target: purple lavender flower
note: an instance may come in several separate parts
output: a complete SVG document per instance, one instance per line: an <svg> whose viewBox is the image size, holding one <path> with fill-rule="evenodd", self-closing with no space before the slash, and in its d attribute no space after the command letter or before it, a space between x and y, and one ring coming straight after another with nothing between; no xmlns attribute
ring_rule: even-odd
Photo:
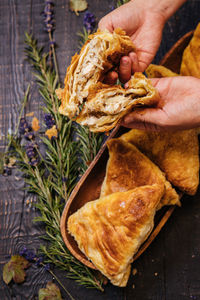
<svg viewBox="0 0 200 300"><path fill-rule="evenodd" d="M30 143L31 144L27 144L25 147L26 149L26 153L29 159L30 159L34 158L36 154L34 144Z"/></svg>
<svg viewBox="0 0 200 300"><path fill-rule="evenodd" d="M29 163L30 165L35 167L36 166L37 166L40 160L39 161L39 157L35 157L31 159L30 159Z"/></svg>
<svg viewBox="0 0 200 300"><path fill-rule="evenodd" d="M41 256L37 258L36 261L35 265L37 266L41 266L40 265L43 261L43 257Z"/></svg>
<svg viewBox="0 0 200 300"><path fill-rule="evenodd" d="M32 260L33 262L36 257L36 254L32 251L31 250L27 250L27 252L25 256L26 259L31 262Z"/></svg>
<svg viewBox="0 0 200 300"><path fill-rule="evenodd" d="M27 157L28 155L29 161L28 163L32 166L37 166L37 165L39 162L40 161L38 156L36 152L36 150L37 144L30 143L25 146L26 152Z"/></svg>
<svg viewBox="0 0 200 300"><path fill-rule="evenodd" d="M5 166L3 171L3 175L6 176L10 176L12 172L11 170L12 169L7 166Z"/></svg>
<svg viewBox="0 0 200 300"><path fill-rule="evenodd" d="M47 128L50 129L54 126L52 125L55 125L55 121L52 116L51 114L45 114L44 118L45 122Z"/></svg>
<svg viewBox="0 0 200 300"><path fill-rule="evenodd" d="M25 133L30 131L31 129L30 125L28 123L25 118L21 118L20 120L19 129L20 134L25 134Z"/></svg>
<svg viewBox="0 0 200 300"><path fill-rule="evenodd" d="M20 251L19 253L20 255L25 257L29 262L30 260L30 262L35 260L36 256L36 253L35 255L34 251L29 250L24 246Z"/></svg>
<svg viewBox="0 0 200 300"><path fill-rule="evenodd" d="M47 263L44 268L47 272L48 271L50 270L50 265L51 264Z"/></svg>
<svg viewBox="0 0 200 300"><path fill-rule="evenodd" d="M83 24L87 31L90 33L94 30L96 23L95 17L93 13L87 12L86 12L84 16Z"/></svg>
<svg viewBox="0 0 200 300"><path fill-rule="evenodd" d="M22 256L26 255L26 254L28 250L25 246L19 251L20 256L21 255Z"/></svg>
<svg viewBox="0 0 200 300"><path fill-rule="evenodd" d="M34 139L35 136L34 136L33 132L26 132L25 131L24 136L27 140L31 140Z"/></svg>
<svg viewBox="0 0 200 300"><path fill-rule="evenodd" d="M46 0L45 3L44 14L43 12L44 17L45 29L48 33L52 32L54 29L54 22L53 17L54 19L53 9L53 5L54 5L52 1L50 1Z"/></svg>

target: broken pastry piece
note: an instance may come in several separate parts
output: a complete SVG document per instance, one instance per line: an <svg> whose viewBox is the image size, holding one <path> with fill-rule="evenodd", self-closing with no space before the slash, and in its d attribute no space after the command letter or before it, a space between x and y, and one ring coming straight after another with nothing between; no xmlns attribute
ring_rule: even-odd
<svg viewBox="0 0 200 300"><path fill-rule="evenodd" d="M199 23L195 30L192 38L188 45L185 49L183 53L180 71L180 74L183 76L193 76L199 78L200 78L200 23Z"/></svg>
<svg viewBox="0 0 200 300"><path fill-rule="evenodd" d="M65 89L56 91L61 100L61 104L59 112L72 118L79 114L80 110L80 106L84 103L88 95L90 86L95 86L98 82L103 80L104 74L109 70L119 64L120 58L124 55L128 55L128 53L135 50L135 48L130 38L121 29L116 29L113 33L98 30L97 32L89 36L87 41L82 48L79 55L77 54L73 57L70 66L68 67L65 79Z"/></svg>
<svg viewBox="0 0 200 300"><path fill-rule="evenodd" d="M172 77L179 76L179 74L175 73L169 69L165 67L160 65L151 64L146 68L145 73L146 73L148 78L157 78L168 77Z"/></svg>
<svg viewBox="0 0 200 300"><path fill-rule="evenodd" d="M80 249L92 262L113 284L121 287L126 286L129 276L131 268L131 263L134 255L138 250L140 246L147 238L153 229L154 223L154 216L164 189L157 185L146 186L141 187L125 192L118 192L87 203L76 212L69 217L67 226L69 232L76 240Z"/></svg>
<svg viewBox="0 0 200 300"><path fill-rule="evenodd" d="M196 130L193 129L189 130L170 132L152 132L134 129L133 129L119 138L127 142L134 144L137 148L147 156L156 164L160 167L161 170L165 173L166 177L174 186L179 188L182 191L190 195L194 195L196 193L199 183L199 149L198 136Z"/></svg>
<svg viewBox="0 0 200 300"><path fill-rule="evenodd" d="M129 89L124 89L119 85L112 86L100 84L92 88L89 92L88 97L79 116L77 117L76 121L82 125L90 126L90 131L97 132L102 132L111 130L118 122L121 118L135 107L148 106L155 106L159 100L159 96L157 91L151 84L149 80L141 73L135 73L129 82Z"/></svg>
<svg viewBox="0 0 200 300"><path fill-rule="evenodd" d="M128 53L135 50L131 40L122 30L116 29L113 33L98 30L95 34L91 35L83 47L79 55L76 54L72 59L71 63L67 70L64 89L59 89L56 91L57 95L61 100L61 105L59 109L60 113L69 117L82 125L88 126L91 131L96 132L107 131L113 128L120 119L135 106L152 106L157 104L159 100L159 96L156 90L148 79L140 73L135 74L129 82L129 89L124 89L119 85L110 86L102 83L105 75L105 73L119 65L120 59L123 55L128 55Z"/></svg>
<svg viewBox="0 0 200 300"><path fill-rule="evenodd" d="M157 184L162 187L163 185L163 195L157 209L159 209L164 205L172 205L176 204L180 205L179 197L175 190L167 180L161 170L133 145L132 144L116 138L108 141L107 144L109 151L109 159L107 163L106 174L105 178L102 185L101 192L101 197L117 192L127 191L132 189L136 187L147 185Z"/></svg>

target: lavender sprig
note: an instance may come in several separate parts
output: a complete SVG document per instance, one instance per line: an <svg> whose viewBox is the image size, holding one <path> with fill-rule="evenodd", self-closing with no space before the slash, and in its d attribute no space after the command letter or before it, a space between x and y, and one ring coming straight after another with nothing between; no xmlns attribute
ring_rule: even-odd
<svg viewBox="0 0 200 300"><path fill-rule="evenodd" d="M56 139L50 139L46 137L41 137L41 141L46 145L46 155L44 158L40 157L41 162L38 166L34 167L27 163L28 159L27 153L24 154L20 146L16 144L15 148L17 148L21 158L25 174L29 174L29 178L26 179L31 191L38 195L38 199L36 206L42 214L34 220L42 222L46 225L46 230L44 238L49 241L48 246L41 246L41 249L45 256L45 262L53 263L56 266L65 270L68 277L72 278L81 284L88 287L96 288L103 291L102 285L102 281L96 277L97 275L92 272L85 266L72 257L65 245L60 234L60 219L64 203L68 198L77 181L81 169L83 152L79 150L81 144L73 140L75 127L70 120L59 113L58 108L60 103L55 93L55 89L60 85L55 85L55 71L48 67L47 55L37 48L37 42L30 36L26 33L27 55L35 70L35 75L39 85L39 90L44 100L46 105L44 109L46 114L45 119L46 126L50 126L55 122L55 126L59 134ZM93 143L90 138L88 142L94 144L95 148L99 148L97 144ZM92 157L92 153L87 160L91 161ZM93 148L88 146L89 151L93 151Z"/></svg>
<svg viewBox="0 0 200 300"><path fill-rule="evenodd" d="M55 28L54 14L53 9L53 2L51 1L46 0L45 2L45 6L43 14L44 16L45 29L48 33L53 32L53 31Z"/></svg>
<svg viewBox="0 0 200 300"><path fill-rule="evenodd" d="M96 23L96 19L95 15L89 12L86 12L84 16L83 24L83 28L82 32L78 32L77 34L80 38L79 45L80 50L82 47L88 39L88 36L95 31Z"/></svg>
<svg viewBox="0 0 200 300"><path fill-rule="evenodd" d="M51 58L52 54L53 56L53 63L55 68L56 76L56 83L58 83L59 79L59 75L57 61L55 53L55 42L53 39L53 32L55 29L55 24L53 7L54 5L53 1L45 0L45 5L43 15L44 15L45 31L48 33L49 37L49 47L50 45L49 57Z"/></svg>
<svg viewBox="0 0 200 300"><path fill-rule="evenodd" d="M86 12L84 16L83 24L86 29L88 33L89 34L93 32L95 28L96 24L96 19L94 14L89 12Z"/></svg>

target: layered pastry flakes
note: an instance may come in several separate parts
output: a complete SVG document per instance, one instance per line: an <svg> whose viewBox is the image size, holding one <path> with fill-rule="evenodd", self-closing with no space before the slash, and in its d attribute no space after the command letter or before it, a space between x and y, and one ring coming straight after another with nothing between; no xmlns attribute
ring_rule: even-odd
<svg viewBox="0 0 200 300"><path fill-rule="evenodd" d="M125 89L118 85L109 85L102 83L106 73L118 66L121 57L135 50L130 37L126 36L124 31L117 29L112 33L105 31L97 31L95 34L91 35L81 50L80 55L76 54L72 59L71 63L67 70L64 89L57 89L57 95L61 100L61 105L59 109L60 113L65 115L74 120L82 125L87 125L92 132L103 132L112 129L123 116L136 106L151 106L156 105L159 100L159 96L156 90L148 79L142 73L136 73L129 82L129 88Z"/></svg>

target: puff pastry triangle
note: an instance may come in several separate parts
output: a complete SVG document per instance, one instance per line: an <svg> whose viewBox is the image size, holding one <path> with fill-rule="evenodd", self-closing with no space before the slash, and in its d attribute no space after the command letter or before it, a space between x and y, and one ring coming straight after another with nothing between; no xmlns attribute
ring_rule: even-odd
<svg viewBox="0 0 200 300"><path fill-rule="evenodd" d="M160 167L161 170L165 173L167 178L174 186L179 188L182 191L190 195L194 195L196 193L199 183L199 145L197 131L193 129L189 130L170 132L152 132L134 129L132 129L127 133L121 136L120 139L133 144L156 164Z"/></svg>
<svg viewBox="0 0 200 300"><path fill-rule="evenodd" d="M87 203L75 213L69 217L67 225L69 233L73 235L79 247L93 263L106 277L110 279L113 284L119 286L126 286L130 272L132 259L134 255L153 229L155 212L163 192L159 185L150 185L136 188L126 192L118 192Z"/></svg>
<svg viewBox="0 0 200 300"><path fill-rule="evenodd" d="M132 144L116 138L108 141L107 144L109 151L109 159L107 163L106 174L105 178L102 185L101 192L101 197L116 192L129 190L139 186L157 184L163 187L163 196L159 204L158 209L165 205L169 205L176 204L180 205L179 197L175 190L171 185L166 179L162 171L140 151Z"/></svg>
<svg viewBox="0 0 200 300"><path fill-rule="evenodd" d="M184 76L193 76L199 78L200 78L200 23L199 23L196 28L194 32L193 36L189 44L185 49L183 53L180 71L180 74Z"/></svg>

